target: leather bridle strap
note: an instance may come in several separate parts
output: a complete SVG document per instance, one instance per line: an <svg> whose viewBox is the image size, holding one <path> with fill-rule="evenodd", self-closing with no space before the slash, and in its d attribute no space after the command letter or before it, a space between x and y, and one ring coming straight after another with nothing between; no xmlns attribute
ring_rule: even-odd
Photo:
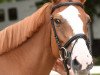
<svg viewBox="0 0 100 75"><path fill-rule="evenodd" d="M59 50L61 50L61 44L56 31L53 18L52 17L51 15L51 22L54 33L54 34L56 41L56 42L58 46Z"/></svg>
<svg viewBox="0 0 100 75"><path fill-rule="evenodd" d="M62 2L64 3L60 3L52 7L52 9L51 13L53 13L55 9L56 9L62 6L67 6L72 5L81 6L79 7L84 8L83 4L82 4L79 2Z"/></svg>
<svg viewBox="0 0 100 75"><path fill-rule="evenodd" d="M65 48L69 48L68 47L74 40L79 39L81 38L85 40L86 42L87 47L89 48L90 41L88 41L90 40L86 38L88 37L84 34L78 34L76 35L71 38L65 43L63 47Z"/></svg>

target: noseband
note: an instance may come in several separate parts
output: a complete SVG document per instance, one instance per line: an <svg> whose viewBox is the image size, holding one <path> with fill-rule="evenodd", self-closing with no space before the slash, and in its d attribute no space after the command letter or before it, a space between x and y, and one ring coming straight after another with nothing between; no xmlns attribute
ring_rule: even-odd
<svg viewBox="0 0 100 75"><path fill-rule="evenodd" d="M78 34L69 39L66 43L62 46L58 37L54 24L54 20L52 16L51 17L51 22L54 33L57 44L59 49L61 53L61 58L63 59L63 63L66 71L67 73L67 75L69 75L69 68L67 66L69 62L68 61L70 60L72 51L74 49L72 49L70 53L67 49L71 44L74 40L76 42L79 38L80 40L80 38L85 40L87 47L90 48L90 44L89 40L85 34ZM85 7L79 2L63 2L65 3L60 3L52 7L51 15L55 10L56 9L62 6L67 6L71 5L80 6L81 8ZM76 43L74 43L73 48L75 44Z"/></svg>

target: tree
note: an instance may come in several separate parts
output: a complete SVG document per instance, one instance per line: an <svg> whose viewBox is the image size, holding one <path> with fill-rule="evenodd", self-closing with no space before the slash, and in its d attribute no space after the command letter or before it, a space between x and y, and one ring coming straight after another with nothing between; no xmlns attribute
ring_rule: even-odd
<svg viewBox="0 0 100 75"><path fill-rule="evenodd" d="M7 2L14 1L12 0L0 0L0 3Z"/></svg>

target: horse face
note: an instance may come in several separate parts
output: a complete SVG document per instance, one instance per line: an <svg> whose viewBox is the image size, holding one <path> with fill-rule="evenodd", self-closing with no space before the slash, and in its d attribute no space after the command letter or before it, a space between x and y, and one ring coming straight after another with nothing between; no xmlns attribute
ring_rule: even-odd
<svg viewBox="0 0 100 75"><path fill-rule="evenodd" d="M59 39L60 39L61 45L64 45L69 39L75 35L80 34L85 34L88 38L88 26L87 26L89 22L90 18L81 7L72 5L70 5L66 7L64 6L63 6L55 10L53 14L54 23L57 34ZM73 62L77 62L79 63L81 67L80 66L79 70L83 70L88 68L90 64L91 65L93 62L92 57L89 51L85 41L83 38L79 38L76 43L74 42L76 41L73 41L68 49L71 50L73 46L72 57L71 55ZM80 0L82 1L84 0ZM75 43L75 45L73 44ZM75 63L74 64L75 66Z"/></svg>

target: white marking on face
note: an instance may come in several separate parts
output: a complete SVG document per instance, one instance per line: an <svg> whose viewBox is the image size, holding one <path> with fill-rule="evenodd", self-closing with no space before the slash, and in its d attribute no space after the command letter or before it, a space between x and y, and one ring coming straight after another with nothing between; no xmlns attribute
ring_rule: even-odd
<svg viewBox="0 0 100 75"><path fill-rule="evenodd" d="M83 23L79 16L80 14L77 8L71 5L72 6L67 7L66 9L59 13L65 20L66 18L67 23L68 22L72 29L74 34L84 33L83 30Z"/></svg>
<svg viewBox="0 0 100 75"><path fill-rule="evenodd" d="M77 8L71 5L71 6L68 7L61 12L57 13L59 14L66 20L71 27L73 31L74 34L81 34L79 33L84 34L83 27L83 23L80 17L79 16L80 14ZM72 54L72 59L75 59L76 58L78 62L82 65L82 71L84 68L85 70L87 66L92 63L92 58L91 54L90 54L86 44L85 40L80 38L79 40L78 38L78 40L74 46Z"/></svg>
<svg viewBox="0 0 100 75"><path fill-rule="evenodd" d="M92 57L90 53L89 52L88 48L87 48L85 40L80 38L80 40L79 38L75 45L73 49L72 56L72 60L76 58L77 60L82 66L81 70L87 69L86 68L87 66L92 63Z"/></svg>

